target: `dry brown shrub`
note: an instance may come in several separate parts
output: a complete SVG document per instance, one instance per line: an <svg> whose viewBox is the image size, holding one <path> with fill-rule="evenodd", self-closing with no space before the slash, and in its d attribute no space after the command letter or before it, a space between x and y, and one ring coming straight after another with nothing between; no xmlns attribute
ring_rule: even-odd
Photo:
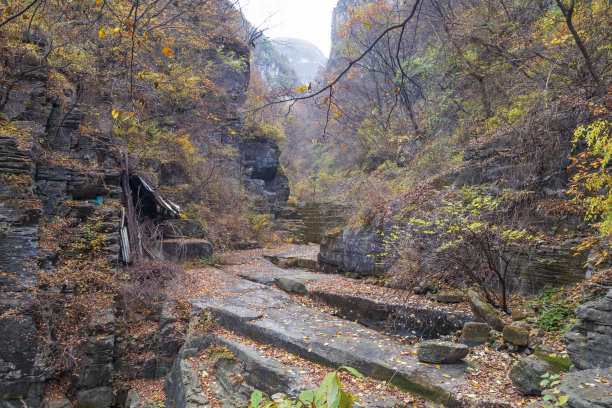
<svg viewBox="0 0 612 408"><path fill-rule="evenodd" d="M185 271L174 263L157 260L152 260L144 259L124 270L122 276L120 284L118 286L118 306L121 311L128 314L137 314L156 309L159 304L168 298L168 293L174 292L182 285L184 285L187 278Z"/></svg>

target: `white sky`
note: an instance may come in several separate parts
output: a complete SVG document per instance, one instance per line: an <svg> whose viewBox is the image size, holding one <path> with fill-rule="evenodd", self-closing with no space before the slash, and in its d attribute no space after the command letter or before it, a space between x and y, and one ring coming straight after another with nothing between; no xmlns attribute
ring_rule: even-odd
<svg viewBox="0 0 612 408"><path fill-rule="evenodd" d="M332 11L338 0L239 0L246 18L254 25L261 28L268 27L265 33L268 38L289 37L302 39L312 42L327 56L329 55L331 38L331 21Z"/></svg>

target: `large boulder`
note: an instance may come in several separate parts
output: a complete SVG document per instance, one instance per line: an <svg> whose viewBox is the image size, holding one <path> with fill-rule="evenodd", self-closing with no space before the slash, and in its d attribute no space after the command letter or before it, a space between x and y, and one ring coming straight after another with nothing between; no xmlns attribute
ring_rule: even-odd
<svg viewBox="0 0 612 408"><path fill-rule="evenodd" d="M566 374L559 387L559 395L565 395L570 396L566 405L570 408L608 408L612 407L612 367L605 369L592 369L574 372Z"/></svg>
<svg viewBox="0 0 612 408"><path fill-rule="evenodd" d="M518 346L527 346L529 341L529 330L527 326L521 322L515 322L503 328L503 334L504 340Z"/></svg>
<svg viewBox="0 0 612 408"><path fill-rule="evenodd" d="M513 366L509 373L509 376L512 381L514 386L522 393L528 395L539 395L543 389L540 384L543 375L554 370L548 363L535 356L527 356L529 357L522 358Z"/></svg>
<svg viewBox="0 0 612 408"><path fill-rule="evenodd" d="M489 340L490 334L490 330L489 326L485 323L475 322L467 322L463 327L461 336L460 341L464 344L471 346L477 346L485 343Z"/></svg>
<svg viewBox="0 0 612 408"><path fill-rule="evenodd" d="M576 309L576 314L579 320L564 337L564 340L567 345L567 352L572 362L578 369L607 368L612 366L612 290L610 290L606 296L599 302L590 302L581 306Z"/></svg>
<svg viewBox="0 0 612 408"><path fill-rule="evenodd" d="M274 141L262 136L255 136L257 137L245 138L241 143L241 156L242 160L243 174L247 175L250 182L249 187L253 189L257 194L263 196L269 203L283 203L287 201L290 193L288 181L285 175L283 174L279 160L280 150Z"/></svg>
<svg viewBox="0 0 612 408"><path fill-rule="evenodd" d="M504 327L504 322L501 318L499 312L483 298L483 297L473 290L468 290L468 298L471 310L477 319L488 324L493 330L502 331Z"/></svg>
<svg viewBox="0 0 612 408"><path fill-rule="evenodd" d="M448 364L457 362L468 355L469 351L469 347L464 344L456 343L445 341L427 341L420 344L416 354L419 361L423 362L436 364L441 363Z"/></svg>

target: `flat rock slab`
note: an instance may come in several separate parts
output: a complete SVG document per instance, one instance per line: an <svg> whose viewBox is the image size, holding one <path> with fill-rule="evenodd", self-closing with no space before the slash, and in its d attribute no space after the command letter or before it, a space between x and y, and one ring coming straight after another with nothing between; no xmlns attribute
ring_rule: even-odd
<svg viewBox="0 0 612 408"><path fill-rule="evenodd" d="M467 345L445 341L427 341L420 344L417 353L417 357L419 361L438 364L443 362L444 364L457 362L468 355L469 351L469 347Z"/></svg>
<svg viewBox="0 0 612 408"><path fill-rule="evenodd" d="M194 261L212 258L213 250L212 244L208 241L203 239L171 239L162 241L155 246L154 251L158 256L164 260L177 262Z"/></svg>
<svg viewBox="0 0 612 408"><path fill-rule="evenodd" d="M284 292L258 283L245 280L219 270L209 272L226 283L217 293L211 296L189 299L193 307L213 312L223 326L245 337L296 353L303 358L331 366L352 366L367 376L386 381L390 380L399 387L416 395L450 406L456 405L452 389L461 380L467 366L463 363L437 367L419 364L414 356L414 348L403 345L377 332L352 322L343 320L296 303Z"/></svg>
<svg viewBox="0 0 612 408"><path fill-rule="evenodd" d="M317 258L320 250L320 245L301 245L282 252L268 255L264 255L264 257L273 263L282 267L289 268L302 268L315 270L318 269L318 262Z"/></svg>
<svg viewBox="0 0 612 408"><path fill-rule="evenodd" d="M464 323L474 319L470 316L459 312L412 306L390 301L381 301L363 295L359 293L354 294L338 293L328 289L320 289L318 283L338 281L336 285L343 285L342 278L334 275L313 272L302 269L285 269L278 267L268 260L261 257L256 257L247 263L223 267L224 270L248 280L270 286L275 285L286 292L307 295L316 300L338 309L339 313L351 320L356 320L360 323L380 331L389 331L390 326L400 334L418 335L429 338L434 338L440 335L452 334L461 329Z"/></svg>
<svg viewBox="0 0 612 408"><path fill-rule="evenodd" d="M317 273L302 269L284 269L275 265L269 260L262 257L256 257L247 264L235 265L224 267L224 270L248 280L270 286L276 285L280 279L289 279L293 282L301 282L306 288L309 282L331 281L337 278L334 276L321 273Z"/></svg>
<svg viewBox="0 0 612 408"><path fill-rule="evenodd" d="M569 399L567 405L571 408L595 408L612 407L612 367L605 369L592 369L574 372L566 374L559 387L560 392L559 395L568 395Z"/></svg>
<svg viewBox="0 0 612 408"><path fill-rule="evenodd" d="M298 258L314 260L316 261L318 254L320 250L320 245L300 245L291 248L285 251L272 254L279 258Z"/></svg>

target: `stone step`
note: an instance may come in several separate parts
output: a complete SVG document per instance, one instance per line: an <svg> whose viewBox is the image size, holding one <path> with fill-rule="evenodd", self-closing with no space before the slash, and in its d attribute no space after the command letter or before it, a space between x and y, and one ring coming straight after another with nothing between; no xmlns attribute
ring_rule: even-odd
<svg viewBox="0 0 612 408"><path fill-rule="evenodd" d="M160 257L163 260L176 262L197 261L212 258L213 250L212 244L208 241L203 239L167 239L157 243L153 249L156 255Z"/></svg>
<svg viewBox="0 0 612 408"><path fill-rule="evenodd" d="M291 203L281 207L277 220L281 229L291 233L295 238L301 242L319 242L326 231L345 224L345 218L346 206L332 203Z"/></svg>
<svg viewBox="0 0 612 408"><path fill-rule="evenodd" d="M368 296L363 293L339 293L328 288L320 288L317 284L323 282L338 281L338 285L351 284L357 281L335 275L314 272L302 269L286 269L276 266L273 261L274 257L264 256L268 259L256 258L247 265L237 265L226 267L225 270L248 280L270 286L275 285L285 291L307 296L337 310L338 314L346 319L352 320L378 331L390 332L400 335L417 336L427 338L436 338L442 335L452 335L461 329L465 323L475 321L473 316L449 307L447 311L441 307L407 305L395 300L386 299L381 301Z"/></svg>
<svg viewBox="0 0 612 408"><path fill-rule="evenodd" d="M271 255L264 255L264 258L270 261L275 265L281 266L285 268L301 268L311 270L318 270L318 260L314 259L299 257L282 257Z"/></svg>
<svg viewBox="0 0 612 408"><path fill-rule="evenodd" d="M301 245L291 250L285 251L271 255L263 255L264 258L276 265L285 268L298 268L307 269L315 271L319 269L317 257L320 249L319 245Z"/></svg>
<svg viewBox="0 0 612 408"><path fill-rule="evenodd" d="M414 355L416 349L353 322L343 320L297 303L288 295L280 290L247 280L216 269L209 269L202 273L225 284L212 295L189 299L195 310L209 311L216 316L222 326L243 336L296 354L303 358L333 367L350 366L373 378L389 382L414 395L448 406L459 406L453 388L461 382L466 370L466 363L444 365L435 367L418 363Z"/></svg>
<svg viewBox="0 0 612 408"><path fill-rule="evenodd" d="M314 389L320 385L320 379L329 372L329 368L305 361L285 351L246 339L224 329L215 328L212 333L204 334L199 332L197 322L205 321L207 317L196 313L192 315L192 328L174 363L164 381L164 389L166 396L166 407L187 408L196 406L207 407L221 406L226 407L248 407L251 394L256 390L261 391L268 398L273 395L285 394L293 398L308 389ZM376 391L359 392L363 389L372 389L359 386L353 382L347 381L343 384L348 391L359 396L364 408L392 408L403 402L411 402L405 395L391 389L384 384L375 384ZM138 403L123 405L128 408L136 408L144 405L141 397L132 390L128 394L128 400L136 398Z"/></svg>

